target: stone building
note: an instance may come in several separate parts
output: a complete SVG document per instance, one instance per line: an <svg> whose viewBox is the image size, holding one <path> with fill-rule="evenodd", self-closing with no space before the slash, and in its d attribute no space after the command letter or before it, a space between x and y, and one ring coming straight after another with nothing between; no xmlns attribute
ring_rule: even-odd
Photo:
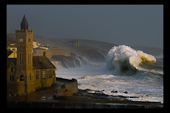
<svg viewBox="0 0 170 113"><path fill-rule="evenodd" d="M17 53L17 48L15 44L11 44L7 45L7 50L11 51L15 50Z"/></svg>
<svg viewBox="0 0 170 113"><path fill-rule="evenodd" d="M49 49L47 50L40 48L34 48L33 53L34 55L38 56L43 55L43 51L44 52L46 53L46 57L50 59L51 59L53 55L59 55L70 56L70 51L68 51L64 49L63 49L60 47L49 47Z"/></svg>
<svg viewBox="0 0 170 113"><path fill-rule="evenodd" d="M15 30L16 39L17 53L17 57L15 58L7 58L7 93L20 93L18 94L34 92L37 89L44 87L48 87L52 86L52 84L56 83L56 81L55 72L56 68L45 55L45 54L42 56L32 56L33 44L33 30L29 30L28 27L28 23L26 19L25 14L24 16L21 23L21 29L19 30Z"/></svg>
<svg viewBox="0 0 170 113"><path fill-rule="evenodd" d="M77 40L73 41L68 41L68 44L72 46L80 46L79 41Z"/></svg>

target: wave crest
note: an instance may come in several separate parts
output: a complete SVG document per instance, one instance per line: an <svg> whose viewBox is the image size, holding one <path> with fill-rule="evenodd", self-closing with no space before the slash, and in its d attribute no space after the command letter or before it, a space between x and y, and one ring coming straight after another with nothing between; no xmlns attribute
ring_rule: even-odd
<svg viewBox="0 0 170 113"><path fill-rule="evenodd" d="M156 58L153 56L149 54L142 52L144 51L137 50L137 51L128 46L122 45L118 45L120 46L115 46L111 49L110 50L107 55L107 59L106 66L108 69L113 69L119 72L129 71L133 71L134 73L134 70L141 70L141 67L140 69L139 64L143 64L146 65L151 64L156 62Z"/></svg>

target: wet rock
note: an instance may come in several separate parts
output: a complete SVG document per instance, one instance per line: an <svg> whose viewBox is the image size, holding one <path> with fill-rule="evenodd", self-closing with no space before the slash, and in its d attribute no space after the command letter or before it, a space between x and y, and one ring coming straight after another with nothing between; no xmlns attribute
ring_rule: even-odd
<svg viewBox="0 0 170 113"><path fill-rule="evenodd" d="M112 90L111 93L118 93L118 91L114 90Z"/></svg>
<svg viewBox="0 0 170 113"><path fill-rule="evenodd" d="M103 94L103 92L101 91L95 91L96 94Z"/></svg>
<svg viewBox="0 0 170 113"><path fill-rule="evenodd" d="M57 61L61 61L63 67L67 68L70 67L80 67L80 61L77 59L71 56L58 55L54 55L51 57L57 60Z"/></svg>
<svg viewBox="0 0 170 113"><path fill-rule="evenodd" d="M126 91L122 93L128 94L128 92Z"/></svg>

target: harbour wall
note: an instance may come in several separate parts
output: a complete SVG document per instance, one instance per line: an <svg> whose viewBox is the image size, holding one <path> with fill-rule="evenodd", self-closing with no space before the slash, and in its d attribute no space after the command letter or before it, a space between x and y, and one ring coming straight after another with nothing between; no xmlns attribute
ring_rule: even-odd
<svg viewBox="0 0 170 113"><path fill-rule="evenodd" d="M57 90L56 89L56 93L59 95L70 96L77 93L78 91L78 87L77 80L75 79L70 79L72 80L61 78L56 78L56 81L60 81L65 83L61 86L61 88Z"/></svg>
<svg viewBox="0 0 170 113"><path fill-rule="evenodd" d="M36 56L43 56L43 52L45 52L47 58L52 58L53 55L59 55L70 56L70 51L68 51L64 49L63 49L60 47L51 47L47 50L41 49L35 49L33 50L33 54Z"/></svg>

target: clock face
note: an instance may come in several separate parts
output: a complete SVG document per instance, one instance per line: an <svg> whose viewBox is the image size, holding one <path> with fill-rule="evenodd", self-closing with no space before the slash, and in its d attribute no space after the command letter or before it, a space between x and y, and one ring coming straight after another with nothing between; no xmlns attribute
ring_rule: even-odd
<svg viewBox="0 0 170 113"><path fill-rule="evenodd" d="M21 37L20 42L23 42L23 39Z"/></svg>

